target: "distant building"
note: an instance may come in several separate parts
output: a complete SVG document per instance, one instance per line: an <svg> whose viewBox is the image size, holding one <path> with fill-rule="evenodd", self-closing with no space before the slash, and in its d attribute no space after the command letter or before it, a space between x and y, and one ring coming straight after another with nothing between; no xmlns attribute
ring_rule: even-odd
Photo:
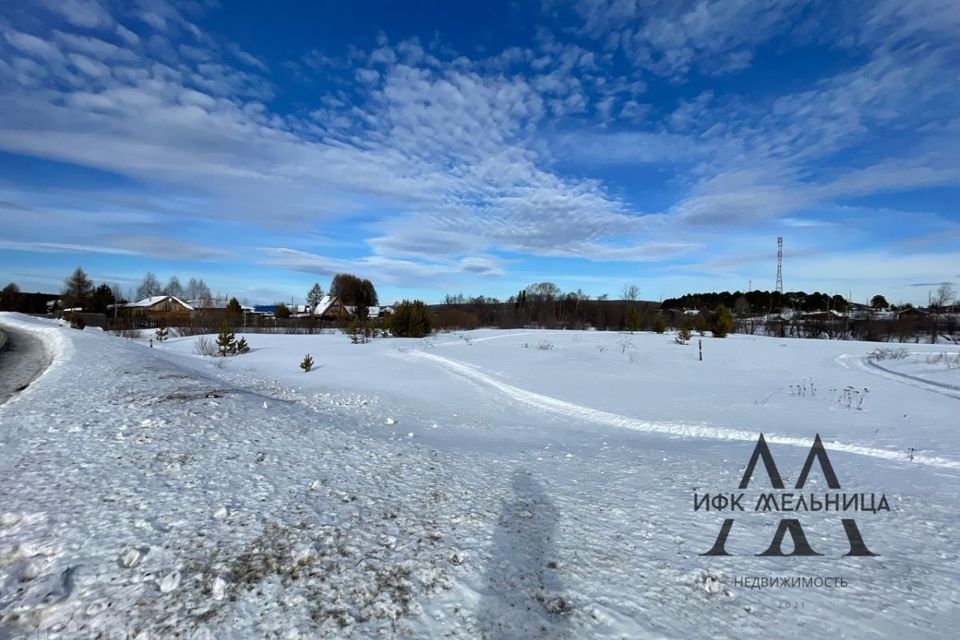
<svg viewBox="0 0 960 640"><path fill-rule="evenodd" d="M929 317L929 313L925 310L913 307L909 307L898 312L898 318L925 318Z"/></svg>
<svg viewBox="0 0 960 640"><path fill-rule="evenodd" d="M119 311L125 315L133 317L145 317L153 320L178 321L188 318L194 311L194 307L175 296L165 295L157 295L120 306Z"/></svg>
<svg viewBox="0 0 960 640"><path fill-rule="evenodd" d="M352 315L347 307L345 307L337 297L327 295L322 298L315 308L311 309L308 305L290 304L284 305L289 309L291 317L297 318L310 317L317 317L323 320L336 321L347 319ZM274 316L279 303L270 305L257 305L253 310L257 315Z"/></svg>
<svg viewBox="0 0 960 640"><path fill-rule="evenodd" d="M186 302L197 312L206 311L225 311L229 304L229 299L224 298L220 299L205 298L199 299L192 299ZM255 313L255 307L241 304L241 310L245 313Z"/></svg>
<svg viewBox="0 0 960 640"><path fill-rule="evenodd" d="M324 320L338 321L347 319L354 314L335 296L325 295L313 310L311 314Z"/></svg>
<svg viewBox="0 0 960 640"><path fill-rule="evenodd" d="M369 307L368 312L368 317L374 319L372 318L386 317L392 315L394 312L394 308L391 306L376 306L374 307Z"/></svg>

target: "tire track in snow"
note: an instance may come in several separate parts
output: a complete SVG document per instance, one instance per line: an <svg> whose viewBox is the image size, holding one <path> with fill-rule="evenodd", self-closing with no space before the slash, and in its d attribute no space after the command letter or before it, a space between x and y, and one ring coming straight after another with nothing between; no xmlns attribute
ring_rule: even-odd
<svg viewBox="0 0 960 640"><path fill-rule="evenodd" d="M476 338L470 338L469 342L462 340L456 340L439 343L435 343L433 347L441 347L455 345L462 345L480 343L489 341L529 335L533 335L533 332L512 332L512 333L501 335L488 336Z"/></svg>
<svg viewBox="0 0 960 640"><path fill-rule="evenodd" d="M403 356L429 361L469 380L495 390L517 402L556 414L598 424L637 431L662 434L683 438L698 438L718 440L756 441L761 432L714 426L706 423L649 421L595 409L517 387L503 382L472 367L441 356L421 351L401 352ZM834 441L825 443L830 450L894 461L907 462L907 454L903 452ZM935 467L960 470L960 461L914 453L913 462ZM764 437L768 443L809 448L813 443L813 439L787 436L772 435L765 432Z"/></svg>
<svg viewBox="0 0 960 640"><path fill-rule="evenodd" d="M847 363L852 360L859 369L882 378L955 399L960 399L960 387L947 383L941 383L920 377L886 368L867 356L855 354L844 354L837 357L837 362L846 368L850 368ZM930 355L930 352L914 352L909 355Z"/></svg>

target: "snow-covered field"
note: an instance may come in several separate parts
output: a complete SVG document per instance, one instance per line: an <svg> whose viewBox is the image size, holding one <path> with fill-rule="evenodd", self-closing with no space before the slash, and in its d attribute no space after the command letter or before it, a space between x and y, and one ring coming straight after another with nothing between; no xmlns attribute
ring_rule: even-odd
<svg viewBox="0 0 960 640"><path fill-rule="evenodd" d="M24 392L0 408L0 636L106 637L367 637L371 636L492 638L955 637L960 614L956 495L960 494L960 388L957 347L911 345L908 357L870 358L878 344L733 336L724 340L703 338L703 362L696 345L677 346L670 335L486 330L438 335L424 340L384 339L353 346L344 335L246 335L252 352L225 359L193 356L194 338L175 339L154 347L89 330L81 332L17 315L0 314L0 323L36 331L54 353L54 364ZM796 481L815 434L820 433L844 491L885 494L891 509L877 513L718 513L693 510L693 493L734 493L762 430L788 488ZM798 517L819 557L761 557L781 517ZM750 588L754 579L842 577L845 585ZM850 557L840 518L854 518L874 557ZM737 518L724 557L706 557L725 517ZM760 463L749 487L761 491L770 485ZM805 492L826 490L816 464ZM317 361L309 374L297 366L307 352Z"/></svg>

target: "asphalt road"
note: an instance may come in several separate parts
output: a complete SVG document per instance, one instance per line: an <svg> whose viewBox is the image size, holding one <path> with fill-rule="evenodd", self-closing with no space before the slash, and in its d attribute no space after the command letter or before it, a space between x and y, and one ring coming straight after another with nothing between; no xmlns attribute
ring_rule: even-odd
<svg viewBox="0 0 960 640"><path fill-rule="evenodd" d="M40 339L25 331L0 324L0 331L6 334L7 340L5 348L0 351L0 404L4 403L14 395L28 386L50 363L50 358Z"/></svg>

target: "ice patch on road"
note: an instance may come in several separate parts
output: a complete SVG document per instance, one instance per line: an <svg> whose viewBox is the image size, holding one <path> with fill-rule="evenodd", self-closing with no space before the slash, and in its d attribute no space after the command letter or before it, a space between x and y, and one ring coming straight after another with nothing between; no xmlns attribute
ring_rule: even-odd
<svg viewBox="0 0 960 640"><path fill-rule="evenodd" d="M556 414L589 422L638 431L663 434L683 438L701 438L719 440L756 441L760 432L720 427L704 423L648 421L599 410L523 389L503 382L472 367L441 356L421 351L405 351L396 355L427 360L469 380L495 390L517 402ZM834 441L827 443L831 450L883 459L907 462L907 453ZM960 470L960 462L942 457L914 454L913 462L931 466ZM768 443L809 448L814 442L808 438L764 434Z"/></svg>

